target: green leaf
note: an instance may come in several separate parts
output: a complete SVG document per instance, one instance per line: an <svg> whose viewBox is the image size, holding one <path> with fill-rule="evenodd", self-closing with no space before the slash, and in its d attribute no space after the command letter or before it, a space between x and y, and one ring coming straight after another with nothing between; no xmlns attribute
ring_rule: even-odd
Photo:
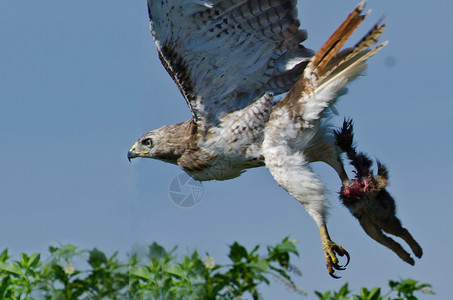
<svg viewBox="0 0 453 300"><path fill-rule="evenodd" d="M240 262L242 259L247 257L247 250L241 245L239 245L236 241L234 244L230 246L230 252L229 256L233 262Z"/></svg>
<svg viewBox="0 0 453 300"><path fill-rule="evenodd" d="M361 288L361 295L363 299L367 299L369 294L369 292L367 288Z"/></svg>
<svg viewBox="0 0 453 300"><path fill-rule="evenodd" d="M321 292L317 291L315 291L315 294L318 296L319 300L323 300L330 299L330 296L331 292L329 291L325 292L327 293L322 294Z"/></svg>
<svg viewBox="0 0 453 300"><path fill-rule="evenodd" d="M101 264L105 263L107 262L107 258L105 254L97 249L97 248L92 249L94 250L89 251L89 257L88 262L93 268L97 268L101 266Z"/></svg>
<svg viewBox="0 0 453 300"><path fill-rule="evenodd" d="M279 244L275 247L275 250L281 253L286 253L290 252L295 254L298 255L298 253L297 249L294 244L294 243L288 240L286 240Z"/></svg>
<svg viewBox="0 0 453 300"><path fill-rule="evenodd" d="M185 274L183 270L180 266L176 265L167 265L164 267L164 271L167 273L181 277L185 278Z"/></svg>
<svg viewBox="0 0 453 300"><path fill-rule="evenodd" d="M8 253L8 249L5 249L0 255L0 261L3 262L7 260L9 258Z"/></svg>
<svg viewBox="0 0 453 300"><path fill-rule="evenodd" d="M149 247L149 257L152 258L159 260L163 259L165 257L167 253L164 248L155 242Z"/></svg>
<svg viewBox="0 0 453 300"><path fill-rule="evenodd" d="M78 248L70 244L69 244L58 247L49 246L49 251L52 255L53 257L58 258L62 258L67 260L72 258L73 256L77 255L76 249Z"/></svg>
<svg viewBox="0 0 453 300"><path fill-rule="evenodd" d="M254 269L260 272L262 272L267 273L269 268L269 262L264 260L262 260L255 263L252 263L251 266Z"/></svg>
<svg viewBox="0 0 453 300"><path fill-rule="evenodd" d="M67 259L72 258L75 254L76 256L76 249L78 248L70 244L65 244L67 245L64 245L59 249L58 254L59 256Z"/></svg>
<svg viewBox="0 0 453 300"><path fill-rule="evenodd" d="M33 268L37 266L40 260L40 255L39 253L35 253L31 255L28 262L27 267L28 268Z"/></svg>
<svg viewBox="0 0 453 300"><path fill-rule="evenodd" d="M347 296L350 292L349 288L348 283L347 283L343 285L338 294L341 296Z"/></svg>
<svg viewBox="0 0 453 300"><path fill-rule="evenodd" d="M249 254L249 255L253 255L257 252L260 247L258 244L256 247L255 245L255 247Z"/></svg>
<svg viewBox="0 0 453 300"><path fill-rule="evenodd" d="M20 255L22 267L23 266L25 267L27 265L28 261L29 258L28 258L27 254L23 253Z"/></svg>
<svg viewBox="0 0 453 300"><path fill-rule="evenodd" d="M154 279L151 273L148 269L139 267L130 267L129 270L129 275L138 277L149 281L154 282Z"/></svg>
<svg viewBox="0 0 453 300"><path fill-rule="evenodd" d="M58 251L59 248L57 247L49 246L49 249L48 249L51 254L56 253L54 252Z"/></svg>
<svg viewBox="0 0 453 300"><path fill-rule="evenodd" d="M23 277L24 275L21 267L14 263L10 263L0 262L0 270L12 273L16 275L21 276Z"/></svg>
<svg viewBox="0 0 453 300"><path fill-rule="evenodd" d="M289 262L290 258L288 253L284 252L280 254L279 253L278 259L279 265L286 269L288 269L289 265Z"/></svg>
<svg viewBox="0 0 453 300"><path fill-rule="evenodd" d="M380 288L376 287L372 289L369 294L368 297L369 300L379 300L381 298L380 295L380 290L381 292Z"/></svg>

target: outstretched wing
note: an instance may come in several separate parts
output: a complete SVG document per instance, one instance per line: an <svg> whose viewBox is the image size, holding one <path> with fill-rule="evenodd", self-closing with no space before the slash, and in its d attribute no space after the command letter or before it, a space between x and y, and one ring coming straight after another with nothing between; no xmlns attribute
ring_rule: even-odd
<svg viewBox="0 0 453 300"><path fill-rule="evenodd" d="M300 23L297 17L296 0L147 0L152 32L162 63L179 88L197 121L207 124L215 124L221 116L247 106L266 92L277 94L287 92L300 76L308 58L314 54L299 44L306 39L306 32L299 29Z"/></svg>

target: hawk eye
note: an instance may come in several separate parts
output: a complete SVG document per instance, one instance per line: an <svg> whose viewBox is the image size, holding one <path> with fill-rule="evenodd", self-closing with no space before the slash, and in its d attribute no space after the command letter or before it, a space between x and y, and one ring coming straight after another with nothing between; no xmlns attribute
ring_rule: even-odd
<svg viewBox="0 0 453 300"><path fill-rule="evenodd" d="M152 139L151 138L147 138L145 139L140 143L143 145L151 148L153 144L152 141Z"/></svg>

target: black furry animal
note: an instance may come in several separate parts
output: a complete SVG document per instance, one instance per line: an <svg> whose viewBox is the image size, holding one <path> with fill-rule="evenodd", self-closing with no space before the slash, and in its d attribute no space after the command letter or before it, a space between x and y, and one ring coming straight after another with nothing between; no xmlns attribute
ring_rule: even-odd
<svg viewBox="0 0 453 300"><path fill-rule="evenodd" d="M371 169L373 161L362 152L358 153L353 145L353 128L352 121L344 121L342 129L335 132L336 144L347 156L355 170L356 177L350 181L349 186L343 186L340 193L340 198L342 202L359 221L362 227L368 235L381 244L389 248L398 255L401 259L414 266L414 261L410 254L403 249L401 245L383 233L383 231L403 239L410 247L416 257L421 258L423 253L422 249L409 232L408 230L403 227L396 215L396 210L395 201L385 188L388 184L389 176L387 168L377 160L377 167L378 171L375 177Z"/></svg>

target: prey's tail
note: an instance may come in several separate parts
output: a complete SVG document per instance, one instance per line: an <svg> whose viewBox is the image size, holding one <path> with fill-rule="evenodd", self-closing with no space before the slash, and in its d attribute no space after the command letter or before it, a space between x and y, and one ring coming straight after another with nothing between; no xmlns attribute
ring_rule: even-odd
<svg viewBox="0 0 453 300"><path fill-rule="evenodd" d="M366 2L361 2L325 43L307 65L301 77L291 89L288 93L285 98L280 101L279 106L289 105L302 119L307 126L320 119L325 108L330 106L338 96L341 89L349 82L361 74L366 69L366 60L372 56L388 43L385 42L370 50L377 42L386 25L378 23L353 47L340 51L341 48L355 30L363 21L367 17L368 13L362 14Z"/></svg>

